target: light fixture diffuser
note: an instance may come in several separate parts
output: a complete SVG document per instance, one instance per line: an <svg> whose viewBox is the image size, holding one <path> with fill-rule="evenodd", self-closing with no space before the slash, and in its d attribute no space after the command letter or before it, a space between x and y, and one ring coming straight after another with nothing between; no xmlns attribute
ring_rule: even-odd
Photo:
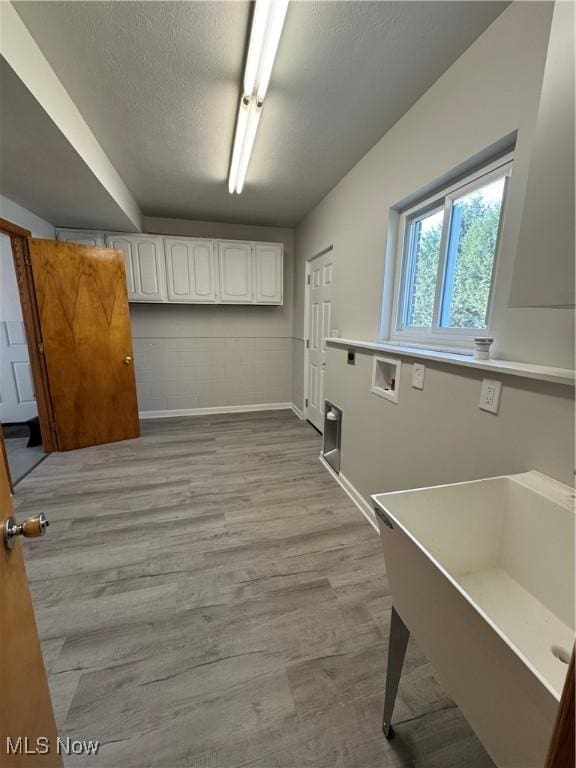
<svg viewBox="0 0 576 768"><path fill-rule="evenodd" d="M262 51L267 30L268 18L272 3L268 0L257 0L254 10L248 51L245 68L243 85L245 95L251 96L254 92L256 88L256 82L259 72L259 68Z"/></svg>
<svg viewBox="0 0 576 768"><path fill-rule="evenodd" d="M255 99L247 99L244 95L240 103L237 121L233 153L229 177L229 192L241 194L243 188L247 170L254 143L262 109L257 104Z"/></svg>
<svg viewBox="0 0 576 768"><path fill-rule="evenodd" d="M246 132L250 101L243 96L240 102L236 124L236 128L229 177L229 191L232 195L236 190L236 185L240 160Z"/></svg>
<svg viewBox="0 0 576 768"><path fill-rule="evenodd" d="M269 9L266 30L260 55L258 71L256 79L256 96L258 103L262 104L266 95L284 23L288 5L288 0L268 0ZM257 0L257 4L260 2L266 2L266 0Z"/></svg>
<svg viewBox="0 0 576 768"><path fill-rule="evenodd" d="M261 106L257 105L256 101L252 99L249 106L244 139L240 156L236 179L235 190L238 195L242 192L249 163L259 123L262 110Z"/></svg>
<svg viewBox="0 0 576 768"><path fill-rule="evenodd" d="M228 184L229 192L238 194L242 192L260 118L263 103L269 84L276 54L286 15L289 0L256 0L252 21L251 32L243 82L244 89L238 113Z"/></svg>

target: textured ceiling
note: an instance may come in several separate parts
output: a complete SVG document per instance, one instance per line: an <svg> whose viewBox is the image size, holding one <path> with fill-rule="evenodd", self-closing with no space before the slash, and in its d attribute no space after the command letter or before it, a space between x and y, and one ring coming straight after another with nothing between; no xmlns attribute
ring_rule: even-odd
<svg viewBox="0 0 576 768"><path fill-rule="evenodd" d="M299 221L431 85L507 5L501 2L291 2L243 195L229 196L226 182L251 10L246 2L75 2L20 2L15 4L21 17L146 215L291 225Z"/></svg>

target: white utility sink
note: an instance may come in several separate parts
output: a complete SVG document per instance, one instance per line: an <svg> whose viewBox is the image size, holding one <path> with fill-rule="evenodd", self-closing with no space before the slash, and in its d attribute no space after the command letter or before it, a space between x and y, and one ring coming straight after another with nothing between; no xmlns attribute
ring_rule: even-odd
<svg viewBox="0 0 576 768"><path fill-rule="evenodd" d="M373 495L395 609L437 670L440 677L498 766L523 767L543 766L574 640L575 519L573 489L536 472L518 474L450 485Z"/></svg>

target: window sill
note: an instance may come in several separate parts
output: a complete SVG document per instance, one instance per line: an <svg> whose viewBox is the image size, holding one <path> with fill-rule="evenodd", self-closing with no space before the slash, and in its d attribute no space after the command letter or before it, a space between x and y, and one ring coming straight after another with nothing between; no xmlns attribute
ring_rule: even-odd
<svg viewBox="0 0 576 768"><path fill-rule="evenodd" d="M328 346L347 349L351 348L379 352L387 352L414 358L437 361L442 363L488 371L525 378L556 383L568 386L575 386L576 381L575 372L568 369L495 359L485 360L477 360L471 355L409 346L387 341L368 341L339 338L327 338L325 342Z"/></svg>

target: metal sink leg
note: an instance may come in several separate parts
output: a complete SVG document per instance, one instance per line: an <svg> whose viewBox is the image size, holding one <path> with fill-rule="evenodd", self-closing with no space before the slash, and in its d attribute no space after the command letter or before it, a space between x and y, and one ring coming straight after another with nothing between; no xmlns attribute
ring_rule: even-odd
<svg viewBox="0 0 576 768"><path fill-rule="evenodd" d="M391 614L391 621L388 650L387 670L384 708L382 729L386 738L391 739L394 735L391 723L408 641L410 632L393 606Z"/></svg>

